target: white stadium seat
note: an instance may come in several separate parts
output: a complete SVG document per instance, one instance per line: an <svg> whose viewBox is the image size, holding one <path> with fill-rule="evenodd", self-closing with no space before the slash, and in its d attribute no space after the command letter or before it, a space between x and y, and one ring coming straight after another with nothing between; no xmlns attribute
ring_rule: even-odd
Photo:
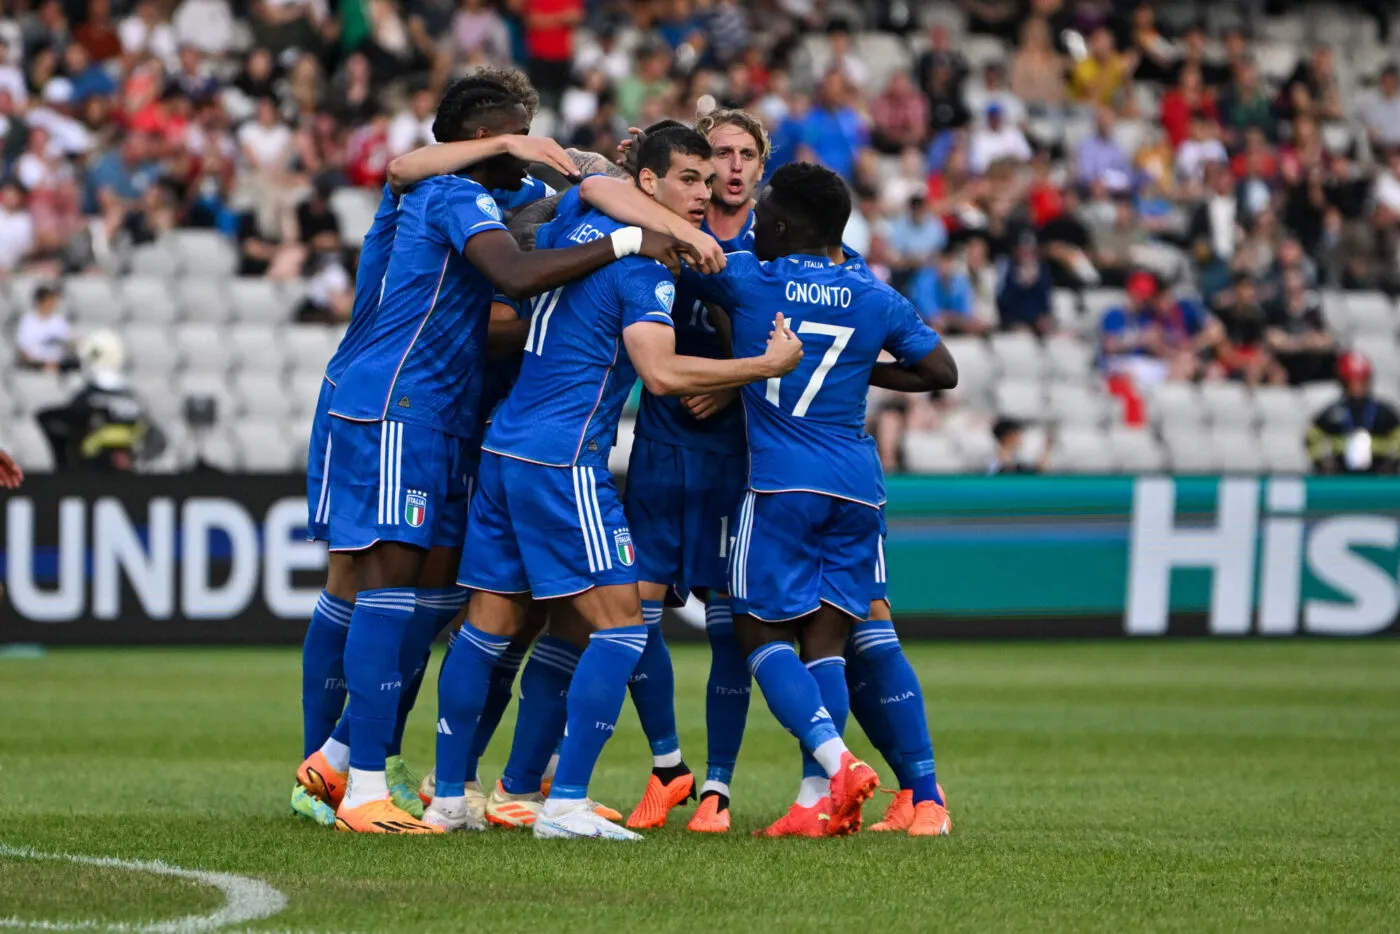
<svg viewBox="0 0 1400 934"><path fill-rule="evenodd" d="M943 433L919 431L906 432L903 442L903 452L906 469L914 473L933 474L962 472L963 466L962 458L951 438Z"/></svg>

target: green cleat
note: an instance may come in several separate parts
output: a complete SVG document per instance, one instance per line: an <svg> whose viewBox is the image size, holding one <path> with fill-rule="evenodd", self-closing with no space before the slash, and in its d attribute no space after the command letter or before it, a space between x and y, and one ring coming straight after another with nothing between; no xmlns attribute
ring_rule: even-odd
<svg viewBox="0 0 1400 934"><path fill-rule="evenodd" d="M322 826L334 828L336 819L334 809L324 802L308 793L301 785L297 784L294 788L290 801L290 810L296 816L310 820Z"/></svg>
<svg viewBox="0 0 1400 934"><path fill-rule="evenodd" d="M424 806L418 794L419 780L401 756L391 756L386 761L386 778L389 786L391 802L397 807L419 819L423 816Z"/></svg>

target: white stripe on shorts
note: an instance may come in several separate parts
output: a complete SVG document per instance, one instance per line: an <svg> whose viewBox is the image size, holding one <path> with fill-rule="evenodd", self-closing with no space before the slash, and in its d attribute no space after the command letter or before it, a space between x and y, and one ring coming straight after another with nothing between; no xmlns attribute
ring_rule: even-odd
<svg viewBox="0 0 1400 934"><path fill-rule="evenodd" d="M613 567L612 552L607 546L606 531L601 514L601 510L598 498L594 468L588 466L588 486L594 520L596 524L597 533L601 546L601 552L605 569L610 571Z"/></svg>
<svg viewBox="0 0 1400 934"><path fill-rule="evenodd" d="M594 551L595 547L585 506L586 499L582 492L583 468L573 467L571 471L574 492L581 533L583 537L588 560L590 573L598 573L598 561Z"/></svg>
<svg viewBox="0 0 1400 934"><path fill-rule="evenodd" d="M886 583L886 569L885 556L883 546L883 537L877 541L877 560L875 574L875 581L878 583Z"/></svg>
<svg viewBox="0 0 1400 934"><path fill-rule="evenodd" d="M386 506L385 502L386 490L386 470L389 442L389 423L385 421L381 423L381 431L379 461L379 475L377 521L378 526L385 524Z"/></svg>
<svg viewBox="0 0 1400 934"><path fill-rule="evenodd" d="M324 457L322 481L314 522L321 523L328 521L329 491L329 479L331 455L331 439L328 434L326 441L326 449Z"/></svg>

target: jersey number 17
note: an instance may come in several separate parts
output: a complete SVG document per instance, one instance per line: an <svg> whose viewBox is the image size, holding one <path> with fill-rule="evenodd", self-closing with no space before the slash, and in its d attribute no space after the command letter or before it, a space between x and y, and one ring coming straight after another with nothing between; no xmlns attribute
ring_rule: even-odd
<svg viewBox="0 0 1400 934"><path fill-rule="evenodd" d="M796 417L804 417L824 382L829 371L834 367L854 332L853 328L808 321L800 323L788 321L788 328L798 335L811 334L829 336L834 338L794 406L791 414ZM766 401L780 408L781 376L766 380Z"/></svg>

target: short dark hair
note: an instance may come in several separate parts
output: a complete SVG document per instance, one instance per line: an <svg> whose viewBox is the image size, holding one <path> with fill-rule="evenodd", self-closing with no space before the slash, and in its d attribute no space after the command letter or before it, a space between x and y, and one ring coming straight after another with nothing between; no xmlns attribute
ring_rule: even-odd
<svg viewBox="0 0 1400 934"><path fill-rule="evenodd" d="M442 96L432 128L433 135L438 142L451 142L470 138L478 126L491 116L505 111L517 105L524 108L527 119L531 119L538 104L538 94L522 73L514 69L498 68L482 68L453 83Z"/></svg>
<svg viewBox="0 0 1400 934"><path fill-rule="evenodd" d="M682 125L675 127L668 127L656 132L648 132L639 147L636 164L638 175L642 169L649 169L659 177L664 177L670 169L674 155L679 154L708 160L712 158L712 148L704 136L690 128Z"/></svg>
<svg viewBox="0 0 1400 934"><path fill-rule="evenodd" d="M798 162L781 166L773 175L769 183L769 198L789 220L807 228L807 232L823 245L833 245L840 243L851 212L851 197L846 185L839 175L824 166L806 162Z"/></svg>
<svg viewBox="0 0 1400 934"><path fill-rule="evenodd" d="M998 443L1003 442L1009 435L1025 430L1025 423L1010 417L1000 417L994 423L992 429L993 436Z"/></svg>

